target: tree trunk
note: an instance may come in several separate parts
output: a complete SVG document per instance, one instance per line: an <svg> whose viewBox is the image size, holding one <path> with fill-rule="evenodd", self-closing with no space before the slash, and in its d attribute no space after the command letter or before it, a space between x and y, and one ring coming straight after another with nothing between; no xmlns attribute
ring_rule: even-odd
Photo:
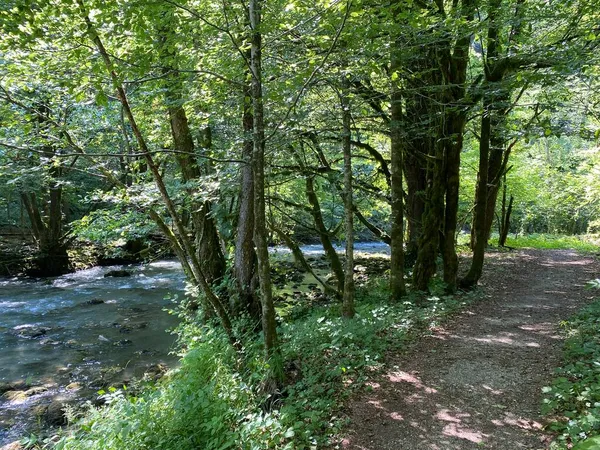
<svg viewBox="0 0 600 450"><path fill-rule="evenodd" d="M332 270L336 278L338 290L341 296L344 291L345 275L343 267L339 257L332 243L330 233L325 225L322 214L319 201L314 188L314 180L313 175L307 175L305 181L307 198L311 206L311 214L320 238L321 243L324 249L325 255L329 262Z"/></svg>
<svg viewBox="0 0 600 450"><path fill-rule="evenodd" d="M406 212L408 230L405 259L408 266L413 266L417 258L418 248L418 243L422 233L423 221L423 217L425 210L425 194L427 187L427 176L426 163L418 156L418 152L426 151L428 155L431 154L431 150L425 150L424 146L417 150L416 147L409 146L406 151L406 156L403 161L407 189Z"/></svg>
<svg viewBox="0 0 600 450"><path fill-rule="evenodd" d="M504 247L506 244L507 237L509 232L510 224L510 217L512 212L514 197L511 195L509 203L506 209L506 185L504 181L503 191L502 208L502 215L500 223L499 238L499 246Z"/></svg>
<svg viewBox="0 0 600 450"><path fill-rule="evenodd" d="M165 101L167 108L174 147L176 151L175 156L181 171L183 181L187 183L199 179L202 174L202 170L196 158L194 141L189 127L187 115L183 107L182 90L183 89L180 75L177 71L177 56L173 46L169 46L169 33L171 21L158 31L160 44L159 50L165 78ZM224 256L221 249L217 228L211 213L211 203L205 200L201 201L190 200L189 215L192 219L197 255L208 283L212 285L219 282L225 273L226 265ZM195 193L192 188L187 188L189 199L195 199ZM203 143L207 147L211 146L210 138Z"/></svg>
<svg viewBox="0 0 600 450"><path fill-rule="evenodd" d="M433 47L429 45L418 50L406 64L410 66L412 75L407 77L406 104L406 112L403 122L405 126L404 134L405 152L403 163L403 168L407 186L406 209L405 213L407 218L408 230L407 245L405 259L408 265L413 266L417 258L419 240L422 234L423 218L425 211L426 192L428 185L427 157L434 157L439 121L435 118L439 112L438 94L434 89L442 83L441 77ZM430 39L427 35L423 39Z"/></svg>
<svg viewBox="0 0 600 450"><path fill-rule="evenodd" d="M469 271L466 275L460 282L461 288L470 288L476 285L482 273L485 251L487 244L487 236L485 227L486 221L487 198L488 186L488 170L491 120L490 119L490 105L488 100L484 99L484 104L483 115L481 121L481 125L479 155L478 178L476 188L476 202L474 210L473 226L474 230L473 251L473 255Z"/></svg>
<svg viewBox="0 0 600 450"><path fill-rule="evenodd" d="M445 115L444 131L442 135L444 139L446 162L445 174L446 182L446 200L443 233L442 254L444 269L444 280L447 292L453 293L457 286L458 260L455 243L459 198L460 170L460 159L463 146L464 130L467 118L468 105L465 100L466 92L467 71L469 60L469 52L471 44L472 32L467 33L461 29L461 36L457 38L451 53L446 52L442 58L442 63L447 63L446 82L444 89L446 104L451 105ZM475 0L463 0L461 6L461 16L469 24L475 18Z"/></svg>
<svg viewBox="0 0 600 450"><path fill-rule="evenodd" d="M511 149L506 147L502 132L506 124L506 116L508 108L505 105L511 100L508 92L504 91L501 95L495 98L494 101L497 105L491 113L490 146L490 150L488 172L488 193L486 211L486 222L485 227L487 239L489 240L495 215L496 205L500 184L506 168Z"/></svg>
<svg viewBox="0 0 600 450"><path fill-rule="evenodd" d="M39 199L34 192L21 192L21 199L26 210L32 226L32 230L38 249L33 259L33 266L28 271L31 275L42 276L55 276L64 274L71 271L70 263L67 251L68 246L63 235L63 209L64 205L62 185L60 181L62 174L62 169L60 165L55 165L56 148L47 144L42 146L41 151L49 163L44 165L49 178L47 191L43 193ZM47 138L44 132L48 121L47 116L50 112L49 108L43 104L39 107L42 113L38 117L40 138Z"/></svg>
<svg viewBox="0 0 600 450"><path fill-rule="evenodd" d="M446 287L446 292L455 293L457 285L458 263L458 257L456 253L455 240L459 201L460 167L460 155L462 150L463 144L464 127L466 122L466 114L461 111L450 113L450 119L446 122L449 135L445 142L446 146L446 199L444 219L444 227L442 247L442 254L444 269L444 280Z"/></svg>
<svg viewBox="0 0 600 450"><path fill-rule="evenodd" d="M423 291L427 291L430 279L436 273L436 259L438 254L440 233L442 227L444 215L445 172L444 155L444 147L439 141L436 145L435 159L432 170L431 183L428 190L428 194L423 221L422 233L419 242L419 248L416 262L413 271L413 284L416 290Z"/></svg>
<svg viewBox="0 0 600 450"><path fill-rule="evenodd" d="M439 64L438 69L441 79L441 117L437 127L438 132L433 170L431 174L426 210L423 223L423 233L419 243L419 253L413 274L415 287L420 290L425 290L436 269L435 264L438 248L441 247L444 269L444 279L448 291L455 291L458 266L455 244L458 206L460 155L462 151L464 127L469 104L465 100L467 71L472 33L462 32L453 44L449 41L442 41L436 45L434 60ZM474 19L474 0L463 0L460 5L460 14L467 24ZM453 7L458 7L458 2L453 2ZM444 2L439 2L441 9Z"/></svg>
<svg viewBox="0 0 600 450"><path fill-rule="evenodd" d="M348 96L350 85L347 75L343 74L341 97L342 119L342 148L344 163L344 188L343 192L344 202L344 214L345 236L346 243L345 252L346 257L342 313L344 317L351 318L355 315L354 302L355 289L354 278L354 237L353 192L352 160L351 149L351 119L350 102Z"/></svg>
<svg viewBox="0 0 600 450"><path fill-rule="evenodd" d="M252 140L253 126L251 87L245 87L244 92L242 122L244 134L242 153L243 164L240 169L240 188L238 200L239 207L234 259L234 270L238 291L237 296L232 296L233 302L232 309L235 313L246 311L254 318L260 318L260 301L255 294L258 281L256 275L256 256L253 239L254 227L254 183L252 169L253 139Z"/></svg>
<svg viewBox="0 0 600 450"><path fill-rule="evenodd" d="M144 156L148 168L152 175L163 202L170 216L176 231L176 239L178 246L186 260L185 264L189 266L191 272L194 277L193 281L200 287L208 302L212 307L219 318L222 326L233 346L239 349L239 345L234 335L230 319L227 310L223 305L221 301L214 293L203 272L194 248L181 221L176 208L167 190L161 174L155 162L133 114L122 83L114 67L112 60L91 20L82 0L77 0L84 19L89 37L99 52L101 56L123 108L125 115L129 122L140 149Z"/></svg>
<svg viewBox="0 0 600 450"><path fill-rule="evenodd" d="M501 149L495 149L496 154L490 154L492 134L492 129L497 119L495 115L497 111L500 87L497 83L502 79L502 74L497 72L496 62L499 52L499 44L498 40L499 28L497 21L502 0L491 0L488 15L487 52L484 64L484 73L487 84L485 87L487 92L483 95L483 112L481 122L479 153L479 164L472 232L472 243L473 255L469 271L460 282L461 287L470 288L476 285L482 275L484 259L489 235L488 223L491 229L496 198L494 194L491 217L487 217L489 208L488 204L489 182L494 180L490 180L490 157L500 165L502 160ZM492 167L493 172L500 169L496 167Z"/></svg>
<svg viewBox="0 0 600 450"><path fill-rule="evenodd" d="M391 300L396 301L407 294L404 279L404 228L403 221L404 217L403 204L403 158L402 131L401 127L403 117L402 108L402 97L399 84L399 72L401 68L399 42L395 40L392 45L390 70L392 74L391 89L390 151L391 157L391 230L390 234L391 242L390 279Z"/></svg>
<svg viewBox="0 0 600 450"><path fill-rule="evenodd" d="M265 198L265 137L262 80L262 43L261 22L262 4L261 0L250 0L248 10L252 35L250 68L252 73L252 80L253 132L253 147L252 162L254 186L254 240L258 263L259 284L261 292L262 320L266 357L274 364L280 363L279 358L278 341L275 318L275 311L273 301L267 238ZM279 367L273 365L274 373L274 380L282 375L278 371Z"/></svg>
<svg viewBox="0 0 600 450"><path fill-rule="evenodd" d="M279 237L291 251L295 261L316 279L318 283L322 285L326 294L339 298L339 292L334 287L330 285L315 272L306 259L299 246L289 235L279 228L271 224L271 228Z"/></svg>

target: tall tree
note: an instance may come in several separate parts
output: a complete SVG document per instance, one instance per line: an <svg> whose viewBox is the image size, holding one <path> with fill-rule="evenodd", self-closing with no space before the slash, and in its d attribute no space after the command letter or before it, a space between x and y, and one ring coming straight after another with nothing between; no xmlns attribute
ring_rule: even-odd
<svg viewBox="0 0 600 450"><path fill-rule="evenodd" d="M391 230L390 234L391 242L390 283L392 300L397 300L406 294L404 278L404 225L403 190L403 156L404 148L402 143L404 134L401 128L403 123L402 100L400 85L401 57L401 40L397 38L392 40L390 47L391 101L390 142L391 168ZM398 11L394 10L392 16L397 19ZM400 4L395 4L394 8L399 8Z"/></svg>
<svg viewBox="0 0 600 450"><path fill-rule="evenodd" d="M354 209L352 171L351 136L351 107L349 98L350 84L347 73L342 73L342 77L340 97L340 104L342 111L342 139L344 186L343 192L345 236L346 243L345 252L346 257L344 275L343 305L342 310L343 316L349 318L353 317L355 313L354 304L355 288L354 277Z"/></svg>
<svg viewBox="0 0 600 450"><path fill-rule="evenodd" d="M265 190L265 132L262 75L262 0L250 0L248 5L251 33L251 50L250 67L252 78L251 84L253 123L253 145L252 162L254 190L254 240L258 262L258 270L261 295L262 315L262 323L266 356L276 364L278 359L278 341L273 300L267 237ZM277 377L281 374L273 373Z"/></svg>
<svg viewBox="0 0 600 450"><path fill-rule="evenodd" d="M173 6L168 4L161 15L161 22L157 30L158 36L159 56L164 78L164 95L176 159L180 168L183 181L187 187L190 214L192 221L197 257L201 264L208 283L212 285L221 280L225 272L225 259L222 252L216 225L212 216L212 206L210 201L202 198L197 191L201 186L202 167L197 160L195 145L188 122L188 118L184 108L182 75L179 71L178 63L179 57L176 43L172 37L178 28L177 18ZM203 145L210 146L210 139L203 139ZM211 129L206 129L209 134Z"/></svg>

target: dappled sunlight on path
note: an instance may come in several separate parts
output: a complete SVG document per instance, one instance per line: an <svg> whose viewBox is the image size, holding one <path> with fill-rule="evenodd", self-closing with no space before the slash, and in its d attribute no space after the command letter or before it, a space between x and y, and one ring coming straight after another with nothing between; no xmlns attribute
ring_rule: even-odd
<svg viewBox="0 0 600 450"><path fill-rule="evenodd" d="M566 319L592 297L592 293L584 289L585 282L597 276L599 264L595 261L571 251L543 251L527 250L509 255L492 255L487 276L483 281L485 298L443 328L435 329L432 336L420 340L406 356L388 358L389 371L369 384L368 391L351 405L351 425L341 447L348 449L390 450L515 449L544 449L548 443L539 414L542 387L547 383L559 361L562 340L558 328L560 320Z"/></svg>

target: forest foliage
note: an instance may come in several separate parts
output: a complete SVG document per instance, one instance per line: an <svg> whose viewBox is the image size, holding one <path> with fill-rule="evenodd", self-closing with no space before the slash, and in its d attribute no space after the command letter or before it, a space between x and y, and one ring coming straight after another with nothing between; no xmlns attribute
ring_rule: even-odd
<svg viewBox="0 0 600 450"><path fill-rule="evenodd" d="M196 1L7 0L0 11L0 223L5 231L29 237L36 254L26 262L30 275L57 275L73 269L72 249L94 243L105 257L120 257L128 251L143 259L153 253L152 243L166 243L188 277L190 298L182 303L187 325L199 333L186 335L184 346L190 351L173 383L204 386L200 402L219 397L209 421L220 415L230 419L214 424L244 434L245 425L279 413L278 419L247 432L276 426L283 446L288 432L303 433L283 417L291 403L263 405L277 393L299 394L290 378L291 363L299 356L291 350L303 333L316 339L319 329L301 330L282 320L274 295L269 246L277 242L289 247L302 270L312 275L330 303L324 324L332 324L328 337L347 326L336 346L350 350L367 344L359 325L336 318L374 315L361 311L360 289L355 286L354 240L377 239L390 245L391 257L385 277L385 301L397 309L410 294L413 308L430 308L437 288L447 295L476 286L483 272L486 247L498 236L501 247L522 234L545 233L574 235L600 232L598 45L600 41L599 14L595 0L394 0L384 4L367 0ZM115 414L153 414L154 401L182 403L178 392L167 389L116 407ZM323 246L330 274L323 277L303 255L298 245L315 241ZM457 242L467 236L470 254L465 271L459 270ZM309 436L323 418L296 412ZM223 355L198 368L195 356L210 349ZM244 419L237 415L261 405L269 413ZM256 363L260 381L239 375ZM330 341L313 358L336 354ZM148 440L171 435L166 429L149 431ZM111 439L132 432L126 427L115 431ZM156 426L179 427L167 417ZM261 339L249 338L249 330L262 331ZM343 257L334 248L339 241L345 245ZM244 383L259 391L244 393ZM315 378L306 389L323 384Z"/></svg>

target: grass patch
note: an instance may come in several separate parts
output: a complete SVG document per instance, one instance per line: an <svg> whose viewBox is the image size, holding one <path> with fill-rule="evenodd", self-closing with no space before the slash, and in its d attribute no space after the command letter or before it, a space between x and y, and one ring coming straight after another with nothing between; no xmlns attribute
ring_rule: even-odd
<svg viewBox="0 0 600 450"><path fill-rule="evenodd" d="M585 235L564 235L542 234L527 234L529 235L509 236L507 239L506 246L514 248L556 249L572 249L584 252L598 252L600 249L600 236L591 234ZM466 233L459 233L457 236L457 245L465 248L469 245L470 239L470 234ZM491 246L497 246L498 240L498 233L492 233L489 242Z"/></svg>
<svg viewBox="0 0 600 450"><path fill-rule="evenodd" d="M600 250L600 241L597 235L562 235L540 234L532 234L528 235L515 237L507 237L507 246L517 248L555 249L573 249L584 252L594 252Z"/></svg>
<svg viewBox="0 0 600 450"><path fill-rule="evenodd" d="M279 396L266 399L261 388L267 368L262 361L262 345L258 339L247 338L243 366L220 332L211 327L188 324L180 330L181 340L185 348L180 367L154 387L150 387L136 397L128 397L125 392L117 391L106 394L110 404L99 408L89 405L88 410L71 429L49 439L41 446L58 450L187 449L308 449L328 445L344 424L341 413L344 402L352 392L363 386L368 376L382 367L385 352L405 347L407 342L475 299L474 293L457 297L429 297L424 308L415 306L417 297L409 297L403 302L390 305L386 281L374 279L357 291L357 316L352 320L341 319L338 305L313 307L299 305L279 327L287 380Z"/></svg>
<svg viewBox="0 0 600 450"><path fill-rule="evenodd" d="M600 299L585 308L570 320L561 324L568 336L564 347L564 365L557 370L556 377L550 386L544 388L545 397L543 403L543 413L550 416L552 421L548 428L558 434L551 447L553 449L565 449L592 436L600 434Z"/></svg>

